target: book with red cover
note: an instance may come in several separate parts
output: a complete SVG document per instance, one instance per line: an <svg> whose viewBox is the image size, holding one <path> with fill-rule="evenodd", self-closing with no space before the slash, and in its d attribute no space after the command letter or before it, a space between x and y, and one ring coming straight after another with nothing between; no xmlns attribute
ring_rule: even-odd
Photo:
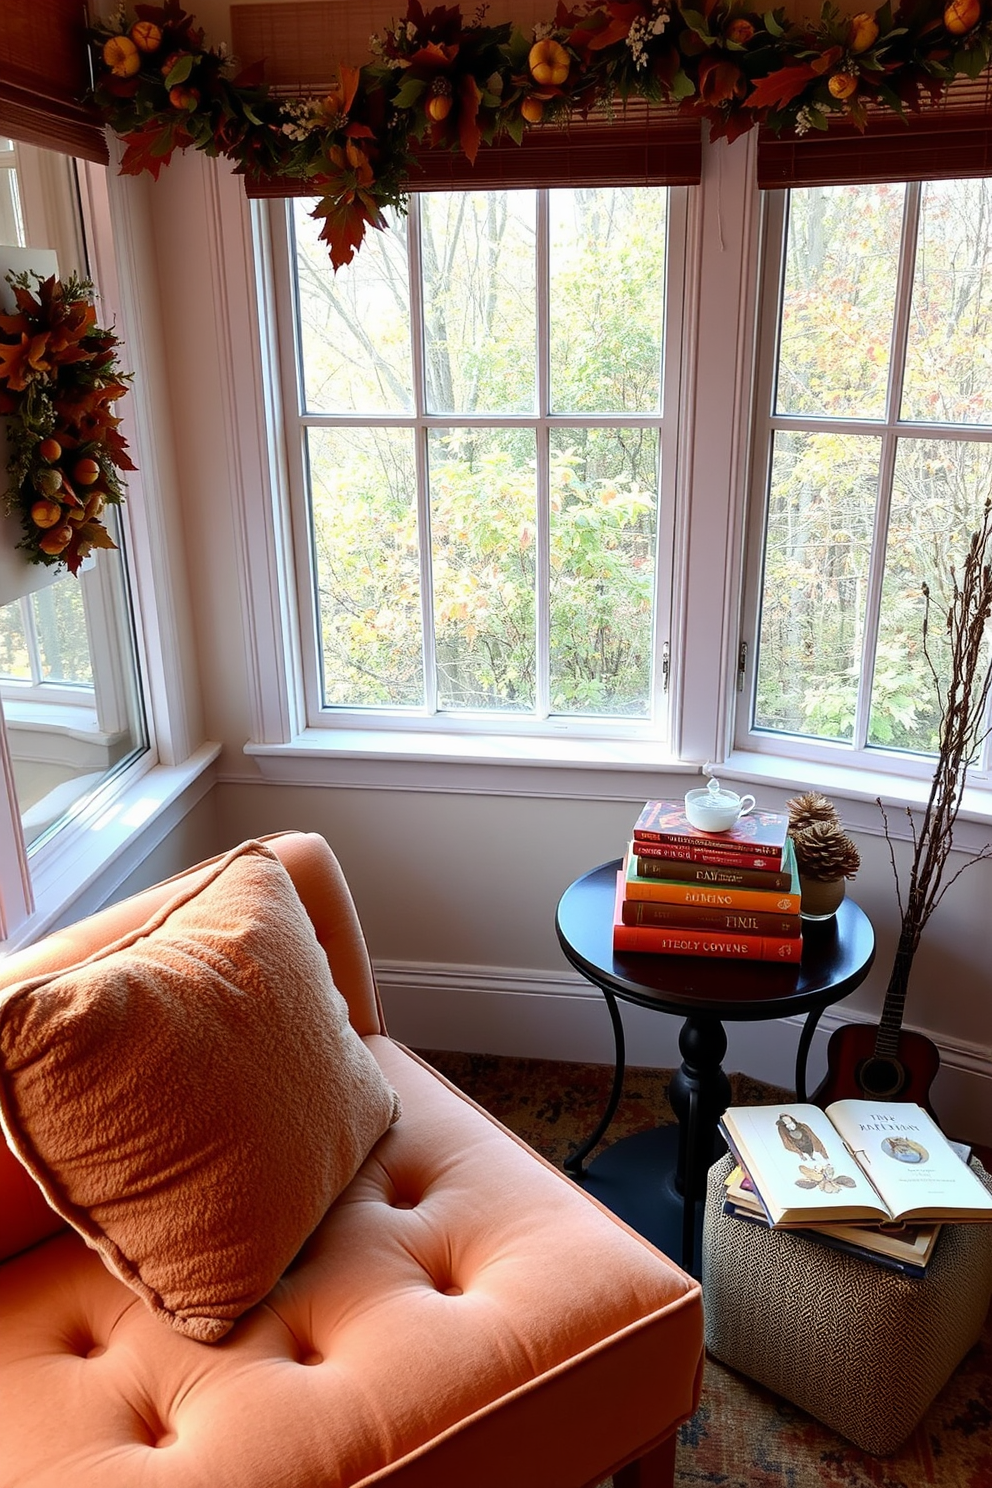
<svg viewBox="0 0 992 1488"><path fill-rule="evenodd" d="M757 889L787 891L791 889L792 878L785 859L778 864L775 871L768 868L756 868L751 864L750 855L700 854L707 861L699 861L663 856L668 850L664 844L631 843L636 861L636 872L643 878L666 880L715 886L746 887ZM719 863L709 861L710 857L722 859Z"/></svg>
<svg viewBox="0 0 992 1488"><path fill-rule="evenodd" d="M625 882L623 871L618 874L613 929L613 947L615 951L712 958L799 963L803 937L781 937L761 935L730 934L707 930L697 931L656 926L624 924L622 916Z"/></svg>
<svg viewBox="0 0 992 1488"><path fill-rule="evenodd" d="M635 841L667 843L719 851L755 854L779 861L788 833L789 819L787 814L754 808L746 815L740 817L731 829L716 833L704 832L692 826L685 815L684 802L671 800L647 801L634 826L632 835Z"/></svg>
<svg viewBox="0 0 992 1488"><path fill-rule="evenodd" d="M799 914L781 914L716 907L666 904L658 901L632 900L625 898L621 907L621 918L625 925L659 926L697 931L713 930L725 933L793 938L801 934L802 922Z"/></svg>
<svg viewBox="0 0 992 1488"><path fill-rule="evenodd" d="M688 867L699 865L715 867L735 867L758 870L768 875L777 874L783 864L779 854L770 855L764 852L747 852L735 849L726 850L717 842L715 846L703 845L698 846L694 843L656 842L635 838L637 854L647 860L656 859L663 862L678 863Z"/></svg>
<svg viewBox="0 0 992 1488"><path fill-rule="evenodd" d="M791 875L788 891L784 890L703 882L689 882L640 875L636 869L639 861L634 852L636 844L631 843L625 859L624 870L626 880L625 899L651 901L677 905L690 905L734 911L751 911L784 915L798 915L801 908L801 893L793 846L790 838L786 844L782 868Z"/></svg>

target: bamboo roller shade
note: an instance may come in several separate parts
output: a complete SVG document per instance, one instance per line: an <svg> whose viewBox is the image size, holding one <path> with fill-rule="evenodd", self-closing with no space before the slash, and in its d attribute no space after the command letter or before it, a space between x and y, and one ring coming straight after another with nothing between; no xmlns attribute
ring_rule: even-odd
<svg viewBox="0 0 992 1488"><path fill-rule="evenodd" d="M701 121L678 115L675 110L634 100L617 109L613 122L602 111L587 119L573 118L566 127L541 126L529 128L520 147L508 140L480 148L474 167L460 152L418 149L418 166L409 183L411 190L443 190L521 188L546 185L695 184L701 177ZM231 5L232 43L242 67L264 59L266 83L285 94L317 93L334 83L341 62L359 65L370 57L368 38L390 24L397 12L387 0L356 6L345 0L295 0L289 4ZM315 194L319 185L272 178L245 182L250 197ZM524 9L529 0L517 0L513 20L527 31L545 7L535 0L530 18Z"/></svg>
<svg viewBox="0 0 992 1488"><path fill-rule="evenodd" d="M870 107L867 127L863 135L847 122L832 122L827 132L811 131L803 137L785 136L777 138L764 128L759 131L757 158L758 185L763 188L992 176L992 78L987 71L980 78L955 80L940 103L902 119L888 111Z"/></svg>
<svg viewBox="0 0 992 1488"><path fill-rule="evenodd" d="M104 129L95 111L79 102L90 85L85 9L82 0L0 0L0 135L104 163L109 159Z"/></svg>

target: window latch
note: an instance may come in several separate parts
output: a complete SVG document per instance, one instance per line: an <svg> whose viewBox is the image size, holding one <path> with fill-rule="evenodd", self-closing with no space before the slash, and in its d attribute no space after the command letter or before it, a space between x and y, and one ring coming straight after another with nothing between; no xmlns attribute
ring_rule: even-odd
<svg viewBox="0 0 992 1488"><path fill-rule="evenodd" d="M661 662L661 668L662 690L666 695L669 689L670 675L670 643L666 641L662 645Z"/></svg>
<svg viewBox="0 0 992 1488"><path fill-rule="evenodd" d="M737 665L737 688L738 692L743 692L744 686L747 664L748 648L748 642L742 641L739 646Z"/></svg>

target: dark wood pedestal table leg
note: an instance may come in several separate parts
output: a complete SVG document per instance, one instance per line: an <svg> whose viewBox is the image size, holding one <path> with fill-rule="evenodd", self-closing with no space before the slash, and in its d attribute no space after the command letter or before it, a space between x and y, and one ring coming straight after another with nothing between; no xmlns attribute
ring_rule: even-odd
<svg viewBox="0 0 992 1488"><path fill-rule="evenodd" d="M678 1124L645 1131L607 1149L584 1171L583 1160L605 1135L619 1103L625 1072L624 1030L616 1000L608 989L603 989L613 1025L615 1044L614 1079L606 1109L593 1134L565 1159L564 1169L629 1223L695 1275L699 1272L700 1224L708 1169L724 1149L717 1130L719 1120L730 1101L731 1087L722 1065L728 1042L722 1020L702 1013L686 1017L678 1037L682 1063L670 1082L668 1096ZM630 1182L632 1169L640 1181ZM645 1181L646 1173L652 1173L654 1181Z"/></svg>

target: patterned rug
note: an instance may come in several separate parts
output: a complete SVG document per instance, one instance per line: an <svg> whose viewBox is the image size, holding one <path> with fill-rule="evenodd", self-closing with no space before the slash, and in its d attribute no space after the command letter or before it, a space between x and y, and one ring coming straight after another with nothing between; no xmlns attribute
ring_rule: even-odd
<svg viewBox="0 0 992 1488"><path fill-rule="evenodd" d="M713 1360L707 1360L700 1410L681 1431L676 1470L676 1488L919 1488L992 1488L992 1313L980 1343L968 1355L907 1442L894 1454L881 1460L864 1453L792 1405ZM601 1066L422 1050L422 1056L549 1160L560 1165L569 1150L594 1128L608 1096L611 1071ZM603 1145L674 1118L666 1096L671 1070L627 1069L621 1104ZM791 1093L731 1074L732 1100L735 1105L789 1097Z"/></svg>

